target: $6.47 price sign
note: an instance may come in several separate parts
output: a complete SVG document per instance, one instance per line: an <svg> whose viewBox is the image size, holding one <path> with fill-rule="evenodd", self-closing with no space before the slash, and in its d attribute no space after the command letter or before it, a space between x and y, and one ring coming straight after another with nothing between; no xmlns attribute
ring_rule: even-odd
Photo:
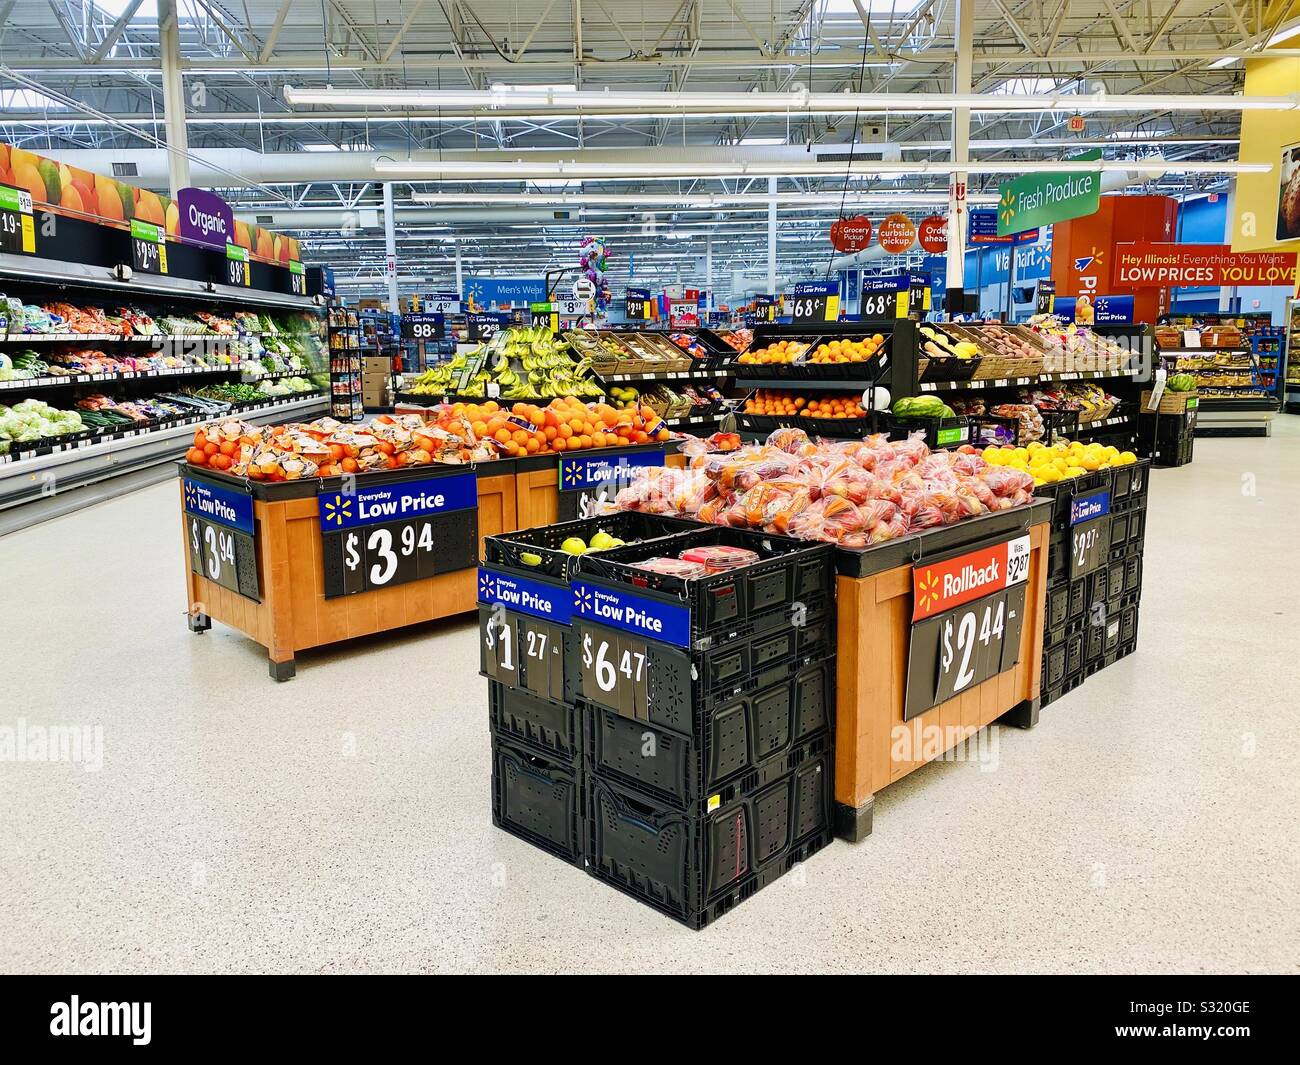
<svg viewBox="0 0 1300 1065"><path fill-rule="evenodd" d="M649 695L649 650L645 641L618 634L608 629L577 621L575 631L578 644L578 684L580 694L588 700L628 717L647 720Z"/></svg>

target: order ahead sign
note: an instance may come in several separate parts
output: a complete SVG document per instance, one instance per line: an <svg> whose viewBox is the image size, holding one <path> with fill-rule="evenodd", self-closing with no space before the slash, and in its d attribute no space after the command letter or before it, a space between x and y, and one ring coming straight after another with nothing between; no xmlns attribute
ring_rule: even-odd
<svg viewBox="0 0 1300 1065"><path fill-rule="evenodd" d="M1296 280L1297 254L1293 252L1250 252L1234 253L1228 245L1136 242L1117 244L1113 273L1113 284L1128 288L1149 288L1252 285L1257 286L1293 286Z"/></svg>
<svg viewBox="0 0 1300 1065"><path fill-rule="evenodd" d="M1101 175L1098 171L1081 173L1061 173L1027 174L1000 185L997 224L997 235L1004 236L1070 219L1094 214L1099 206ZM1100 150L1091 150L1070 161L1095 161L1101 158Z"/></svg>

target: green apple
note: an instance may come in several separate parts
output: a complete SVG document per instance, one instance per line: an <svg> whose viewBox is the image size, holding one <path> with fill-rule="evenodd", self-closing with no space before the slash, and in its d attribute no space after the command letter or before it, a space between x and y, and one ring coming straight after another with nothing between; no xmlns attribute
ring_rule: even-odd
<svg viewBox="0 0 1300 1065"><path fill-rule="evenodd" d="M572 555L584 555L588 549L587 545L580 537L568 537L561 545L561 550Z"/></svg>

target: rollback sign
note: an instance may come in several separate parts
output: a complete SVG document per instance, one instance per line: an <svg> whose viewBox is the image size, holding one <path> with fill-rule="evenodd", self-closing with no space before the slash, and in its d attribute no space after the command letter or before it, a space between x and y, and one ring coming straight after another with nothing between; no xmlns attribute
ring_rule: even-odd
<svg viewBox="0 0 1300 1065"><path fill-rule="evenodd" d="M1030 538L1022 536L938 562L917 564L913 568L913 621L910 638L904 720L908 720L1017 665L1025 610L1025 587L1029 573Z"/></svg>

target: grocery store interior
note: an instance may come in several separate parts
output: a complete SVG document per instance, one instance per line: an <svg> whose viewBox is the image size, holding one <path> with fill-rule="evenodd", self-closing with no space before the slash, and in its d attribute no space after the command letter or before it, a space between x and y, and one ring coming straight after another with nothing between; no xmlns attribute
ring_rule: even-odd
<svg viewBox="0 0 1300 1065"><path fill-rule="evenodd" d="M1293 557L1300 495L1300 0L568 0L12 0L0 4L0 617L10 695L0 712L0 906L14 916L0 944L0 971L30 973L1261 973L1294 971L1300 931L1300 708L1292 694L1300 583Z"/></svg>

